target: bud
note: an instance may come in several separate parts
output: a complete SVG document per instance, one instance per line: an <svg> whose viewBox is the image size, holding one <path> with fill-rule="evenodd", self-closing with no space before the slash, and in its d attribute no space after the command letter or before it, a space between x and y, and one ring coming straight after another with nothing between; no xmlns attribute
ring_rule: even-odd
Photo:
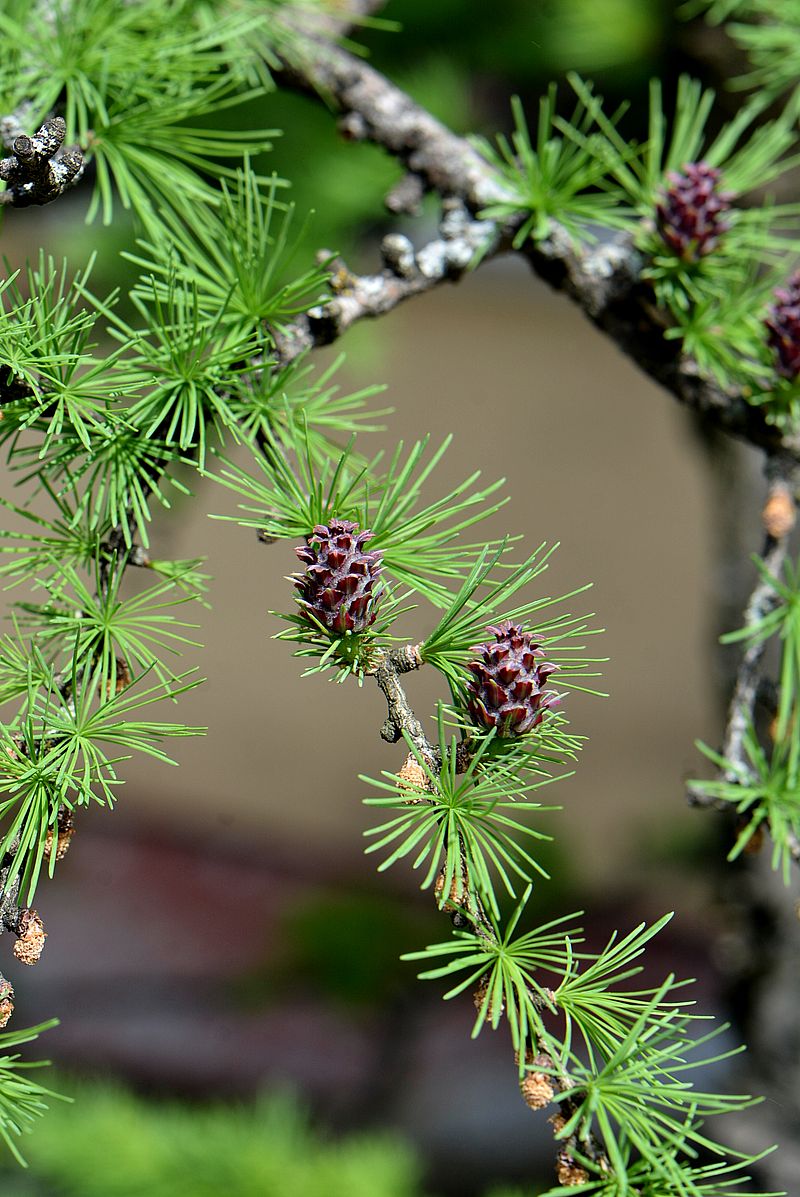
<svg viewBox="0 0 800 1197"><path fill-rule="evenodd" d="M486 629L495 635L496 642L473 647L473 651L479 654L479 659L468 663L467 667L472 675L467 687L468 693L467 705L472 721L488 728L496 727L502 739L522 735L533 730L541 723L546 712L559 701L559 694L543 690L548 678L557 667L553 664L539 660L545 653L519 625L506 621L496 627L491 626Z"/></svg>
<svg viewBox="0 0 800 1197"><path fill-rule="evenodd" d="M49 860L53 855L56 862L62 861L68 852L75 830L73 814L67 808L62 808L58 814L56 827L48 828L45 841L44 856Z"/></svg>
<svg viewBox="0 0 800 1197"><path fill-rule="evenodd" d="M656 207L656 221L659 233L672 251L686 262L696 262L717 248L720 236L730 228L730 224L722 219L723 214L730 209L734 194L717 190L720 177L720 170L702 162L685 165L682 172L669 172L666 177L668 184L661 194Z"/></svg>
<svg viewBox="0 0 800 1197"><path fill-rule="evenodd" d="M520 1083L520 1089L525 1103L533 1110L539 1110L548 1105L553 1099L555 1093L549 1074L533 1071L525 1074Z"/></svg>
<svg viewBox="0 0 800 1197"><path fill-rule="evenodd" d="M587 1183L589 1179L589 1174L586 1169L579 1165L567 1151L560 1151L557 1156L556 1163L556 1171L559 1184L565 1187L572 1187Z"/></svg>
<svg viewBox="0 0 800 1197"><path fill-rule="evenodd" d="M484 1010L484 1018L486 1022L493 1022L496 1015L498 1018L504 1013L505 1005L501 995L499 1010L492 999L486 1000L490 984L488 976L481 979L481 980L473 996L474 1007L479 1011ZM485 1008L483 1003L486 1002Z"/></svg>
<svg viewBox="0 0 800 1197"><path fill-rule="evenodd" d="M17 931L18 937L13 949L16 959L21 963L32 966L38 962L44 946L46 935L41 918L33 908L24 908L20 914Z"/></svg>
<svg viewBox="0 0 800 1197"><path fill-rule="evenodd" d="M776 539L781 539L793 530L796 520L796 506L792 492L789 487L782 483L775 483L770 489L769 495L762 512L762 522L767 534Z"/></svg>
<svg viewBox="0 0 800 1197"><path fill-rule="evenodd" d="M466 909L469 905L469 888L466 869L462 864L462 873L454 872L450 882L449 891L445 896L446 867L441 867L434 882L434 896L440 910L452 912Z"/></svg>
<svg viewBox="0 0 800 1197"><path fill-rule="evenodd" d="M14 1010L14 1004L13 1000L14 994L13 988L10 983L4 979L0 979L0 1029L4 1028L9 1021Z"/></svg>
<svg viewBox="0 0 800 1197"><path fill-rule="evenodd" d="M401 788L409 791L408 797L403 800L408 804L420 804L426 801L421 792L430 790L430 780L425 770L413 753L409 753L398 773L398 780Z"/></svg>
<svg viewBox="0 0 800 1197"><path fill-rule="evenodd" d="M384 584L378 577L382 571L382 554L380 550L364 551L364 544L374 536L370 530L359 531L358 525L348 520L331 519L329 525L317 525L308 537L306 546L296 548L296 554L306 567L305 573L293 575L302 612L314 626L321 623L330 631L340 634L347 632L361 633L375 621L378 605L384 593Z"/></svg>

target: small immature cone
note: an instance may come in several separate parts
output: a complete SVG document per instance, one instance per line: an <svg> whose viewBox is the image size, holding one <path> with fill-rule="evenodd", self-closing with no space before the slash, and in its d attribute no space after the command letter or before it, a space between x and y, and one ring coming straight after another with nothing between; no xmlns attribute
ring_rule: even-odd
<svg viewBox="0 0 800 1197"><path fill-rule="evenodd" d="M369 530L361 530L355 522L331 518L328 525L317 525L306 539L306 545L296 548L295 552L305 567L304 573L292 575L296 589L301 612L313 626L322 625L334 634L363 633L376 619L378 606L386 590L381 576L383 555L380 550L366 550L365 546L374 534Z"/></svg>
<svg viewBox="0 0 800 1197"><path fill-rule="evenodd" d="M795 381L800 374L800 270L791 276L785 288L775 289L774 302L770 308L765 323L767 331L767 343L773 351L777 373L790 381Z"/></svg>
<svg viewBox="0 0 800 1197"><path fill-rule="evenodd" d="M656 223L663 240L671 250L686 262L697 262L716 248L720 237L731 225L721 218L731 207L732 193L719 190L720 171L703 162L686 164L681 172L668 172L666 185L656 206Z"/></svg>
<svg viewBox="0 0 800 1197"><path fill-rule="evenodd" d="M24 908L20 915L17 933L18 937L13 949L16 959L21 963L32 966L37 963L41 955L46 937L46 933L41 918L33 908Z"/></svg>
<svg viewBox="0 0 800 1197"><path fill-rule="evenodd" d="M557 666L542 660L545 652L522 627L510 621L505 621L496 626L490 626L485 629L495 637L494 641L472 647L477 657L466 665L471 675L467 685L467 704L470 717L476 725L496 729L499 738L509 738L526 734L539 726L548 711L558 703L560 696L544 687Z"/></svg>

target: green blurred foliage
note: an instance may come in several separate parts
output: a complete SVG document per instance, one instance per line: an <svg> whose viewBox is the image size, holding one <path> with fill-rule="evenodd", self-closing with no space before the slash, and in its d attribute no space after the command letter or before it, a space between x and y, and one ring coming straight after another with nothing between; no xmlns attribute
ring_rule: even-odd
<svg viewBox="0 0 800 1197"><path fill-rule="evenodd" d="M335 1140L313 1129L306 1113L287 1095L264 1096L252 1105L206 1106L145 1100L115 1085L82 1083L76 1086L62 1085L76 1096L78 1106L54 1106L25 1147L30 1170L24 1174L6 1155L0 1159L0 1187L5 1197L220 1197L397 1197L420 1197L419 1168L409 1149L394 1136L374 1133Z"/></svg>
<svg viewBox="0 0 800 1197"><path fill-rule="evenodd" d="M247 1005L259 1005L289 991L311 987L316 996L346 1008L384 1005L398 991L407 992L411 974L399 956L408 946L434 934L439 922L435 909L408 908L386 895L321 889L287 910L280 927L278 952L271 948L262 966L239 980L235 993Z"/></svg>
<svg viewBox="0 0 800 1197"><path fill-rule="evenodd" d="M515 89L525 84L536 85L570 69L599 73L612 70L634 80L653 67L671 23L674 6L663 0L527 0L505 0L500 5L474 0L390 0L384 14L400 24L402 31L391 48L383 35L378 46L375 35L365 37L382 69L391 69L392 63L422 62L443 52L465 72L477 72L513 83Z"/></svg>

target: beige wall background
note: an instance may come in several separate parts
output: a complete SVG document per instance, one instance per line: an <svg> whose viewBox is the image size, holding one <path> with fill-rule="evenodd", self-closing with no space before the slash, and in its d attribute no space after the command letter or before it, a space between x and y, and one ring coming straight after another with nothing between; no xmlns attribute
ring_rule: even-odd
<svg viewBox="0 0 800 1197"><path fill-rule="evenodd" d="M448 487L479 467L487 481L505 475L511 502L487 527L487 534L523 533L528 551L542 540L562 542L542 588L557 594L594 580L594 590L571 603L576 614L590 609L607 632L594 640L593 653L611 657L603 670L608 699L571 696L564 707L575 731L590 737L575 776L542 799L564 804L547 822L581 876L607 887L626 882L649 870L664 847L693 832L704 816L687 810L681 782L700 767L694 737L716 743L721 728L712 690L715 583L707 470L687 416L600 336L564 298L551 293L518 262L490 264L458 285L415 300L377 324L355 329L341 345L350 355L346 377L355 386L384 381L395 413L371 444L411 441L429 432L435 445L451 430L456 438L430 494ZM209 482L199 482L195 496L158 517L152 539L153 556L208 557L212 610L195 609L204 648L196 657L206 685L181 700L179 715L186 722L209 725L207 737L174 743L178 770L147 761L130 762L118 806L120 823L157 822L195 839L353 854L370 819L356 775L399 767L403 753L379 740L384 710L375 687L338 686L318 676L304 678L288 644L271 639L281 626L268 609L291 609L292 546L257 544L253 531L207 518L236 510L232 495ZM409 695L423 719L443 690L425 672L408 680ZM422 635L434 617L426 610L409 621L409 635ZM92 821L110 817L96 809Z"/></svg>

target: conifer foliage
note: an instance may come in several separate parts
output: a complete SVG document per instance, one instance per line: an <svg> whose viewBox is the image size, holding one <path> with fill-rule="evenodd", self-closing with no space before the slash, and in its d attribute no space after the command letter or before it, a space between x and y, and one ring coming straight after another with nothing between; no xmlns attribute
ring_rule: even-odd
<svg viewBox="0 0 800 1197"><path fill-rule="evenodd" d="M677 391L687 377L761 447L791 456L798 425L796 282L786 264L797 248L796 206L751 201L754 192L796 164L796 104L767 121L757 99L713 137L705 132L715 97L686 78L669 113L654 83L648 140L631 144L590 84L574 76L572 118L557 115L555 88L543 98L534 135L517 100L512 139L468 144L426 124L415 148L381 134L379 105L350 129L388 144L428 188L448 194L440 243L424 257L399 237L383 247L386 269L367 286L331 258L297 269L285 181L255 168L277 131L250 125L278 81L300 82L333 100L363 64L335 42L347 29L341 3L264 0L7 0L0 12L0 108L6 207L53 202L77 186L88 196L88 221L111 221L120 208L132 211L138 236L126 255L140 273L126 300L94 293L91 263L39 259L0 281L0 442L21 494L0 537L0 575L19 591L14 620L0 641L0 924L16 941L17 962L34 964L46 931L32 903L63 857L85 806L114 806L128 757L141 752L167 762L169 740L201 732L174 720L176 699L199 682L191 664L196 610L206 586L198 561L163 561L153 554L151 518L198 471L239 496L241 525L295 544L300 566L277 626L312 674L325 673L343 685L377 683L389 710L380 734L403 752L380 778L363 778L372 821L365 838L381 869L410 864L445 918L442 941L407 954L452 997L469 991L477 1007L473 1033L506 1027L523 1096L534 1112L552 1105L554 1183L548 1194L732 1197L759 1158L723 1147L707 1119L751 1106L754 1098L694 1087L693 1072L733 1054L693 1011L677 978L637 988L642 955L669 917L613 935L601 951L588 952L572 915L537 926L534 886L546 875L537 850L558 825L541 792L570 774L583 742L569 727L571 693L595 688L594 617L571 612L585 585L553 600L540 589L552 548L542 544L516 559L517 541L482 537L480 524L506 501L476 473L448 491L436 474L449 443L400 445L387 462L367 457L371 391L343 396L308 355L352 323L510 247L553 276L556 259L579 301L598 235L610 240L630 282L630 325L659 338L660 379ZM696 799L734 807L746 820L732 855L764 827L784 871L798 855L800 575L785 559L785 531L774 534L741 638L751 667L770 637L781 644L781 671L773 740L758 735L750 690L739 696L745 731L711 756L720 778L695 784ZM49 1098L14 1049L43 1028L0 1034L0 1135L13 1153ZM741 8L752 21L739 34L765 79L771 52L761 4L706 4L713 20ZM440 675L442 699L425 723L410 709L402 678L423 667ZM428 634L410 644L403 619L412 603L428 611ZM0 1018L13 1013L13 985L0 975ZM252 450L247 468L227 460L234 440ZM149 570L145 588L130 586L131 571ZM603 326L597 293L584 304ZM381 6L354 2L353 20ZM448 159L437 176L424 155ZM781 16L800 25L797 4Z"/></svg>

